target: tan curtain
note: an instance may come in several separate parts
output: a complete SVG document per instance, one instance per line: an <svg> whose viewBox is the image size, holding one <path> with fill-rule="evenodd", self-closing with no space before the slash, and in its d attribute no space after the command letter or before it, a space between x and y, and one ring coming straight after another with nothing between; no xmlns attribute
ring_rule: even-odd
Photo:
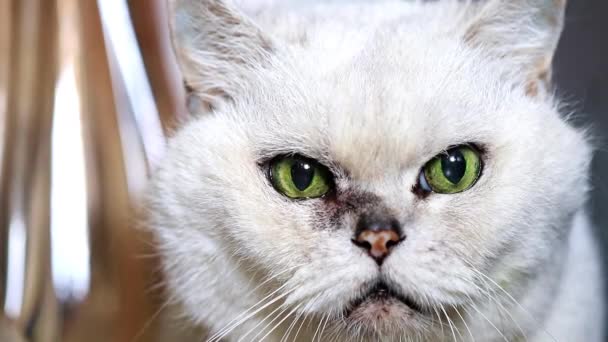
<svg viewBox="0 0 608 342"><path fill-rule="evenodd" d="M137 203L149 173L162 154L163 132L169 131L184 110L181 82L173 61L162 0L98 0L0 0L0 275L0 341L155 341L158 314L163 302L152 239L136 220Z"/></svg>

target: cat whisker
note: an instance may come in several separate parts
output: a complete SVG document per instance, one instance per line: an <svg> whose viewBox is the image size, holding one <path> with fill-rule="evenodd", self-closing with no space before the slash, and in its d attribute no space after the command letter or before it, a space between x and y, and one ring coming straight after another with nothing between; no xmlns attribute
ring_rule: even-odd
<svg viewBox="0 0 608 342"><path fill-rule="evenodd" d="M299 334L303 326L306 321L310 316L305 314L303 314L304 317L298 328L294 337L293 341L296 341ZM318 299L321 295L322 294L318 294L318 295L308 302L302 311L302 312L306 312Z"/></svg>
<svg viewBox="0 0 608 342"><path fill-rule="evenodd" d="M438 311L436 306L434 305L433 304L432 308L437 317L438 318L441 331L441 335L444 336L444 325L441 316Z"/></svg>
<svg viewBox="0 0 608 342"><path fill-rule="evenodd" d="M502 322L502 314L506 314L509 318L515 325L526 341L528 340L526 334L510 311L503 305L500 299L494 295L499 295L492 291L489 285L484 279L476 278L481 282L482 286L477 285L476 283L470 280L463 277L459 277L460 280L465 282L471 286L476 288L477 291L488 299L490 304L494 305L495 308L497 308Z"/></svg>
<svg viewBox="0 0 608 342"><path fill-rule="evenodd" d="M287 296L296 289L292 289L288 291L277 296L269 301L265 304L258 308L254 311L249 313L244 317L236 322L222 329L215 334L206 341L208 342L212 342L220 340L232 331L237 327L245 322L255 315L257 314L279 300ZM246 310L245 313L250 311L254 308L259 305L272 296L276 293L283 289L286 285L286 283L265 297L257 303L253 305L250 309Z"/></svg>
<svg viewBox="0 0 608 342"><path fill-rule="evenodd" d="M321 339L328 323L330 317L328 314L325 320L325 323L324 323L320 333L319 334L318 340L321 341L323 340Z"/></svg>
<svg viewBox="0 0 608 342"><path fill-rule="evenodd" d="M538 327L541 327L542 331L552 340L555 342L558 340L549 332L546 329L542 328L542 324L525 308L507 291L495 281L490 277L478 269L467 260L463 260L473 271L488 281L506 296L511 301L520 309L534 322L535 322Z"/></svg>
<svg viewBox="0 0 608 342"><path fill-rule="evenodd" d="M449 317L443 305L440 304L440 308L443 313L445 316L452 334L453 340L455 342L457 342L458 341L456 337L454 324L453 323ZM462 334L461 336L459 331L458 333L461 337L462 339Z"/></svg>
<svg viewBox="0 0 608 342"><path fill-rule="evenodd" d="M131 338L130 342L136 342L144 333L150 326L152 323L171 302L174 296L171 296L171 297L164 301L164 303L149 317L141 328L136 335L132 338Z"/></svg>
<svg viewBox="0 0 608 342"><path fill-rule="evenodd" d="M338 327L338 325L334 324L330 327L329 331L328 340L331 342L335 341L338 339L340 331Z"/></svg>
<svg viewBox="0 0 608 342"><path fill-rule="evenodd" d="M228 323L227 322L226 326L219 331L207 340L210 342L217 340L217 336L223 334L223 330L230 328L232 330L236 327L232 327L235 322L239 321L242 317L247 315L249 311L253 310L257 306L264 302L267 299L287 286L287 282L266 296L246 310L240 314ZM268 278L246 294L245 296L248 296L266 284L280 276L285 273L302 266L302 263L291 267L269 277ZM248 319L252 316L249 316L245 319ZM239 326L242 322L238 324Z"/></svg>
<svg viewBox="0 0 608 342"><path fill-rule="evenodd" d="M510 320L514 323L516 327L522 335L522 336L526 341L528 340L527 335L518 322L508 309L502 304L500 299L495 297L490 294L493 293L499 295L494 291L490 291L490 284L482 279L480 279L482 283L488 289L479 288L480 290L485 292L487 297L491 300L491 302L495 304L498 309L500 315L501 314L506 313ZM501 298L505 298L502 295ZM502 314L500 317L502 318Z"/></svg>
<svg viewBox="0 0 608 342"><path fill-rule="evenodd" d="M495 329L504 340L504 341L509 342L509 341L501 330L485 315L484 315L482 311L478 309L476 305L475 306L474 301L470 296L466 295L468 296L470 301L469 306L472 308L485 320ZM468 314L468 311L465 306L463 308Z"/></svg>
<svg viewBox="0 0 608 342"><path fill-rule="evenodd" d="M301 323L296 331L293 341L297 341L297 338L304 324L309 317L308 315L304 315L304 316Z"/></svg>
<svg viewBox="0 0 608 342"><path fill-rule="evenodd" d="M251 338L248 340L252 341L256 340L258 336L266 332L258 341L262 341L275 330L292 314L296 311L301 304L289 311L289 307L280 307L276 309L265 317L262 321L258 323L257 327L258 326L269 318L273 316L276 311L280 310L280 312L273 317L270 321ZM238 339L240 340L244 338L248 333ZM278 319L280 322L275 323ZM254 328L251 330L255 330L255 326ZM285 315L283 314L288 313Z"/></svg>
<svg viewBox="0 0 608 342"><path fill-rule="evenodd" d="M269 331L259 340L262 341L271 333L277 328L286 320L293 314L302 307L303 304L300 304L293 309L282 319Z"/></svg>
<svg viewBox="0 0 608 342"><path fill-rule="evenodd" d="M274 316L271 320L262 327L252 338L248 339L249 341L253 341L269 327L276 320L284 313L289 309L283 306L279 306L268 314L253 327L238 339L237 342L241 342L250 334L263 324L270 318Z"/></svg>
<svg viewBox="0 0 608 342"><path fill-rule="evenodd" d="M296 318L296 320L300 319L297 317L299 317L303 318L297 329L293 340L291 341L296 341L299 334L304 325L309 318L312 318L312 315L304 313L306 312L315 304L320 297L321 297L322 293L319 293L310 300L308 302L301 311ZM310 320L308 324L307 326L310 326Z"/></svg>
<svg viewBox="0 0 608 342"><path fill-rule="evenodd" d="M542 328L542 324L520 303L506 290L495 281L491 278L476 268L472 265L470 265L474 272L475 272L487 280L500 291L506 295L515 305L525 313L528 318L532 320L549 338L555 342L558 340L552 335L546 329Z"/></svg>
<svg viewBox="0 0 608 342"><path fill-rule="evenodd" d="M314 342L316 339L319 332L320 327L326 315L324 314L323 314L318 324L314 334L311 340L311 342Z"/></svg>
<svg viewBox="0 0 608 342"><path fill-rule="evenodd" d="M460 318L468 333L471 338L471 342L475 342L475 339L465 319L460 312L456 306L453 307L457 314Z"/></svg>
<svg viewBox="0 0 608 342"><path fill-rule="evenodd" d="M282 319L278 324L277 322L277 327L281 324L289 317L303 306L305 306L304 310L306 310L322 295L320 294L316 296L312 299L312 300L304 305L306 303L301 303L298 305L288 313L286 317ZM295 323L300 316L301 316L303 312L299 312L293 322L290 325L290 327L295 324ZM283 311L278 315L280 316L285 311ZM278 317L277 315L277 318L273 319L273 321L277 319ZM276 327L272 329L276 329Z"/></svg>
<svg viewBox="0 0 608 342"><path fill-rule="evenodd" d="M303 311L301 311L297 313L296 316L292 321L288 328L285 332L283 336L279 342L286 342L289 337L292 331L295 327L295 326L303 314ZM301 307L303 305L301 305L297 307Z"/></svg>

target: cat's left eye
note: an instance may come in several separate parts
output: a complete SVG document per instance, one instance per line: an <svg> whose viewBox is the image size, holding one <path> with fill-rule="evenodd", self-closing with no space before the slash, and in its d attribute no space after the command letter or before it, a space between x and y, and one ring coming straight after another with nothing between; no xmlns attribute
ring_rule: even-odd
<svg viewBox="0 0 608 342"><path fill-rule="evenodd" d="M281 156L274 159L270 162L270 179L274 187L277 191L290 198L297 199L317 198L325 195L333 188L333 177L330 171L324 166L312 159L297 155L290 156Z"/></svg>
<svg viewBox="0 0 608 342"><path fill-rule="evenodd" d="M473 186L477 181L481 173L482 166L482 162L480 154L474 147L466 145L461 145L450 149L435 157L426 164L421 171L419 177L418 185L424 192L433 192L445 194L453 194L467 190Z"/></svg>

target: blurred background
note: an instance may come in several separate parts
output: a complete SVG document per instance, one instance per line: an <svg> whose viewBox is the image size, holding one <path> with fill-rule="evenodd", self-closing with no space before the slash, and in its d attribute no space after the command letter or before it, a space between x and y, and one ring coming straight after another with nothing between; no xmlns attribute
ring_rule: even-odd
<svg viewBox="0 0 608 342"><path fill-rule="evenodd" d="M165 0L0 0L0 309L0 341L153 341L157 334L155 320L162 301L151 239L135 222L136 205L149 173L162 154L165 134L183 111L182 83L175 68L167 30Z"/></svg>
<svg viewBox="0 0 608 342"><path fill-rule="evenodd" d="M134 220L138 200L150 172L162 157L164 141L185 113L182 82L174 62L167 30L165 0L0 0L0 341L125 341L159 341L157 318L164 301L151 237ZM578 126L592 125L598 150L593 167L593 194L589 207L596 223L598 241L607 247L608 199L608 42L608 1L570 0L566 27L555 62L557 90L580 114L575 121Z"/></svg>

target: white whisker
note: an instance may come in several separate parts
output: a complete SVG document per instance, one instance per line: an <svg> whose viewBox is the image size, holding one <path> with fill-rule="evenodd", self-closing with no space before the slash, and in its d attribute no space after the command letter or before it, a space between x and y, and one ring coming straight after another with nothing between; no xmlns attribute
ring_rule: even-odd
<svg viewBox="0 0 608 342"><path fill-rule="evenodd" d="M282 319L277 323L276 323L274 327L267 332L259 341L262 341L277 328L287 319L303 305L304 304L300 304L293 309ZM277 316L278 317L281 315Z"/></svg>
<svg viewBox="0 0 608 342"><path fill-rule="evenodd" d="M466 321L462 315L461 314L457 307L454 307L454 309L459 317L460 317L470 337L472 342L475 342L475 339Z"/></svg>
<svg viewBox="0 0 608 342"><path fill-rule="evenodd" d="M494 323L485 316L477 307L474 303L474 302L469 296L471 303L470 301L470 306L496 330L504 340L504 341L509 342L509 341L506 337ZM463 307L465 310L466 312L466 309L467 308Z"/></svg>
<svg viewBox="0 0 608 342"><path fill-rule="evenodd" d="M491 278L479 270L473 265L469 261L464 260L474 272L487 280L491 284L494 286L504 294L528 316L532 321L536 323L537 326L541 328L544 333L551 339L555 342L557 342L557 339L545 329L543 328L541 323L525 308L507 291L495 281Z"/></svg>
<svg viewBox="0 0 608 342"><path fill-rule="evenodd" d="M440 307L441 310L444 314L448 322L454 342L455 342L459 341L457 340L454 328L454 326L445 309L442 304Z"/></svg>
<svg viewBox="0 0 608 342"><path fill-rule="evenodd" d="M208 340L207 342L217 341L224 337L237 327L258 313L279 300L292 293L296 289L292 289L276 297L254 311L248 314L240 320L236 322L230 326L217 333ZM287 285L283 285L278 289L274 291L263 299L254 305L252 308L263 302L263 301L282 289Z"/></svg>

